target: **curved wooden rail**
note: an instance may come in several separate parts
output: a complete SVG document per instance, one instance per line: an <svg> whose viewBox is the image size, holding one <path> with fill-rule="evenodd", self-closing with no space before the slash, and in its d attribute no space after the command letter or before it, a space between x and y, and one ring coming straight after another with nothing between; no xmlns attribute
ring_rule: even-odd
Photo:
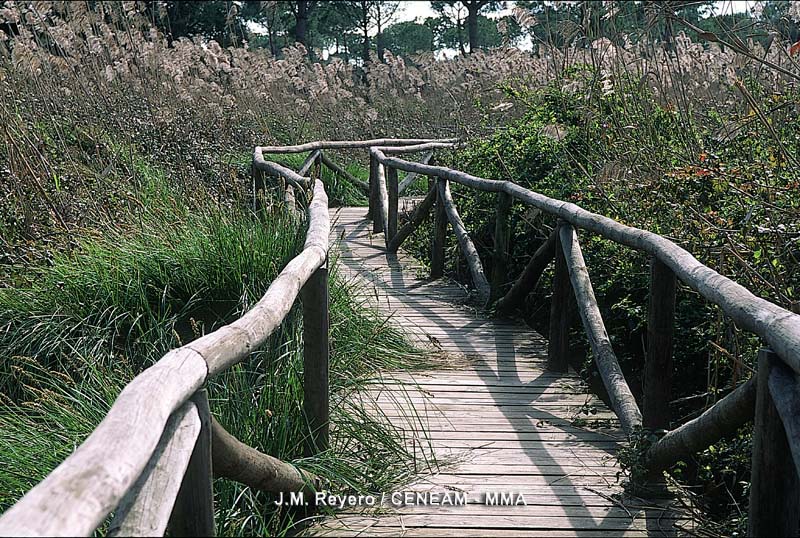
<svg viewBox="0 0 800 538"><path fill-rule="evenodd" d="M599 370L615 411L628 435L634 435L643 426L656 430L669 428L668 410L672 362L672 327L675 304L676 278L722 309L739 327L759 335L770 347L759 360L759 378L769 375L769 382L749 380L695 419L667 433L648 449L644 463L653 471L661 470L728 435L755 416L753 465L748 536L796 535L800 530L795 510L800 501L800 382L800 316L751 293L746 288L701 263L687 251L666 238L651 232L625 225L571 203L553 199L510 182L485 179L444 167L407 161L373 147L373 164L429 176L439 182L450 181L483 191L502 193L564 221L557 235L543 244L512 288L498 304L499 309L510 310L533 286L552 255L554 241L562 247L556 252L548 359L550 367L562 372L567 365L569 306L564 290L567 272ZM608 340L573 226L594 232L612 241L651 254L651 283L648 319L648 347L644 372L644 411L640 413ZM437 209L431 266L432 277L441 276L444 233ZM502 223L496 223L495 267L502 266L497 254L502 251ZM396 250L412 228L390 241L391 249ZM471 256L470 245L462 241L462 250L468 260ZM506 214L502 197L498 201L498 214ZM408 226L413 227L422 217L415 214Z"/></svg>
<svg viewBox="0 0 800 538"><path fill-rule="evenodd" d="M303 286L326 261L330 228L327 199L323 184L316 180L314 187L314 197L309 208L309 229L303 251L287 264L258 303L240 319L167 354L155 364L141 373L123 389L104 419L80 447L50 474L0 517L0 535L89 536L120 503L154 457L170 417L184 405L209 377L224 371L243 359L265 342L287 314Z"/></svg>
<svg viewBox="0 0 800 538"><path fill-rule="evenodd" d="M388 156L376 148L375 155L380 163L410 172L437 177L487 192L505 192L515 198L578 227L598 234L617 243L651 254L671 269L681 281L699 293L706 299L717 305L741 327L762 337L796 372L800 373L800 316L754 295L749 290L701 263L686 250L667 239L654 233L622 224L607 217L590 212L574 204L550 198L507 181L485 179L444 167L420 164Z"/></svg>
<svg viewBox="0 0 800 538"><path fill-rule="evenodd" d="M240 319L169 353L127 384L99 426L72 455L0 517L0 535L91 535L116 508L111 534L162 534L168 525L175 534L213 534L211 459L219 474L268 491L312 491L317 478L239 442L212 420L201 386L209 377L225 371L265 343L302 293L304 314L305 411L314 432L306 453L326 450L328 426L328 286L326 266L330 228L327 197L322 181L305 176L316 164L324 165L369 192L374 231L383 232L388 252L395 252L431 210L435 210L431 273L434 278L442 275L447 221L451 224L483 305L499 295L508 241L506 220L514 199L558 218L559 224L497 306L505 311L519 303L534 285L551 259L555 258L548 365L558 371L566 370L571 296L575 298L597 364L614 409L628 435L634 437L640 428L668 429L668 390L662 382L670 379L676 277L723 310L740 327L759 335L772 349L760 353L758 377L737 388L696 419L667 432L648 449L645 464L655 472L711 444L755 416L755 430L749 535L796 534L798 523L791 505L800 495L800 411L800 316L758 297L740 285L705 266L684 249L665 238L532 191L510 182L485 179L427 162L431 151L454 146L456 139L377 139L364 141L323 141L284 147L256 147L252 158L255 187L266 173L286 181L286 203L293 212L295 188L308 203L309 227L303 250L278 275L260 301ZM649 253L652 257L644 404L641 412L625 380L606 333L579 243L576 228L593 232L622 245ZM449 181L483 191L499 193L491 286L484 273L482 262L451 196ZM407 224L398 230L398 199L404 185L398 182L398 170L431 178L434 184L416 207ZM359 182L323 154L324 149L370 149L370 183ZM298 172L264 159L264 153L294 153L311 151ZM424 163L411 162L392 155L425 151Z"/></svg>
<svg viewBox="0 0 800 538"><path fill-rule="evenodd" d="M452 144L458 142L458 138L436 139L427 138L413 139L404 139L383 138L358 141L316 141L293 146L270 146L256 147L256 154L270 153L274 154L291 153L300 153L308 151L338 149L352 149L391 146L418 146L430 143L435 143Z"/></svg>

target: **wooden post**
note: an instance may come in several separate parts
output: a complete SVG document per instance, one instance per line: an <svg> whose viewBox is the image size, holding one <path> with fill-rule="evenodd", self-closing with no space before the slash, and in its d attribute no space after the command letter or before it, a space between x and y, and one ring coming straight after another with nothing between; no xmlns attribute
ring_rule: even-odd
<svg viewBox="0 0 800 538"><path fill-rule="evenodd" d="M378 178L379 170L378 170L380 163L371 153L370 157L369 178L369 185L370 189L368 218L372 220L373 224L373 233L378 233L382 232L382 218L379 210L380 206L378 200L380 193L379 180Z"/></svg>
<svg viewBox="0 0 800 538"><path fill-rule="evenodd" d="M491 286L490 303L496 301L501 295L501 288L508 280L508 254L510 236L509 235L509 218L513 200L511 196L503 191L497 192L497 202L494 238L494 255L492 272L491 277Z"/></svg>
<svg viewBox="0 0 800 538"><path fill-rule="evenodd" d="M573 296L568 269L560 239L557 235L555 247L554 271L549 328L548 353L548 369L557 372L568 372L569 335L570 315L569 309ZM560 220L556 229L560 229L563 224Z"/></svg>
<svg viewBox="0 0 800 538"><path fill-rule="evenodd" d="M668 430L670 426L669 404L671 391L674 320L677 280L673 270L657 259L652 257L650 267L650 291L648 311L647 346L643 378L643 427L654 430Z"/></svg>
<svg viewBox="0 0 800 538"><path fill-rule="evenodd" d="M773 401L769 388L770 371L780 359L775 353L768 349L761 349L758 358L757 386L752 449L752 464L747 537L797 536L800 522L798 511L800 504L800 485L783 424Z"/></svg>
<svg viewBox="0 0 800 538"><path fill-rule="evenodd" d="M195 405L201 422L201 429L173 508L168 527L170 536L215 536L215 530L213 496L213 478L211 438L212 440L211 417L206 390L199 390L191 399Z"/></svg>
<svg viewBox="0 0 800 538"><path fill-rule="evenodd" d="M254 162L251 169L252 173L253 206L253 211L256 212L262 207L261 198L264 194L265 185L264 172L256 167Z"/></svg>
<svg viewBox="0 0 800 538"><path fill-rule="evenodd" d="M388 194L388 229L385 234L386 244L388 245L390 241L394 238L397 233L398 227L398 205L399 201L398 180L398 172L396 168L386 166L386 174Z"/></svg>
<svg viewBox="0 0 800 538"><path fill-rule="evenodd" d="M304 370L304 411L310 430L310 434L305 447L305 455L309 456L327 450L329 438L329 310L328 273L326 265L322 265L309 279L301 290L301 297L303 308Z"/></svg>
<svg viewBox="0 0 800 538"><path fill-rule="evenodd" d="M322 165L321 154L321 150L317 155L312 166L312 170L311 177L317 179L322 179L321 174L322 170L321 169Z"/></svg>
<svg viewBox="0 0 800 538"><path fill-rule="evenodd" d="M437 195L434 213L434 222L432 243L431 264L431 279L442 278L444 271L446 234L448 221L443 200L442 191L439 187L439 182L443 181L435 177L434 181L436 185Z"/></svg>

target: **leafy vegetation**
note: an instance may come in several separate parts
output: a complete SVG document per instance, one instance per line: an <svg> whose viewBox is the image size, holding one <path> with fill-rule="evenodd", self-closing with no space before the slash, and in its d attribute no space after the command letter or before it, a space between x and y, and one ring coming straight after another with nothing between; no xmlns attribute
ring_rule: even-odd
<svg viewBox="0 0 800 538"><path fill-rule="evenodd" d="M278 214L250 214L249 151L253 146L324 138L357 139L386 136L461 136L470 142L461 152L437 154L439 161L486 177L505 179L673 239L710 266L785 308L797 309L800 253L797 108L799 2L755 2L747 13L719 14L716 2L516 2L512 17L497 17L497 2L436 2L437 17L395 24L395 2L347 2L347 10L326 2L210 2L194 11L185 2L6 2L0 10L0 300L3 411L1 449L3 506L9 504L92 429L124 382L166 350L240 314L296 250L303 226ZM418 359L397 335L347 297L346 288L338 284L334 301L339 436L331 453L305 462L296 451L305 432L299 417L298 317L293 313L265 351L212 384L212 404L222 423L245 441L360 491L384 487L405 458L395 433L342 404L362 373L395 356L405 366ZM757 341L688 289L680 288L677 317L674 425L697 415L752 374ZM580 238L612 342L636 395L644 348L648 259L585 232ZM719 535L741 533L745 527L750 438L745 430L670 470L673 477L701 495ZM225 533L281 533L294 515L265 511L266 498L230 484L220 484L219 524ZM494 197L453 186L453 195L489 272L491 268ZM554 224L539 212L514 206L509 274L517 273ZM531 325L542 329L548 308L547 275L522 311ZM362 205L364 196L348 184L323 171L333 202ZM466 281L468 274L452 240L448 246L451 275ZM646 441L622 455L634 475ZM411 239L423 258L428 252L427 228ZM592 387L600 387L591 363L581 366ZM436 59L446 47L460 54L449 60ZM295 168L306 156L279 157ZM338 458L343 453L364 454L359 461ZM365 179L363 163L347 169ZM511 46L528 39L530 52Z"/></svg>
<svg viewBox="0 0 800 538"><path fill-rule="evenodd" d="M135 222L83 238L73 253L57 255L49 266L29 267L26 285L0 290L0 347L2 351L4 403L0 409L0 427L4 431L0 452L3 464L0 510L5 508L53 469L96 426L126 381L170 350L239 317L259 299L273 278L302 245L304 226L284 212L265 213L259 218L242 209L218 207L212 200L198 201L196 209L187 212L167 185L162 185L158 196L139 199L144 209ZM406 477L412 457L403 446L402 434L346 396L380 367L412 367L423 359L383 320L353 300L349 286L333 271L331 293L333 420L335 425L331 451L312 458L302 458L303 442L309 432L302 413L302 318L295 310L262 350L209 384L212 410L222 424L243 441L271 455L293 462L327 479L337 491L378 492ZM220 479L216 489L219 527L226 534L277 534L283 532L297 514L277 512L268 496Z"/></svg>

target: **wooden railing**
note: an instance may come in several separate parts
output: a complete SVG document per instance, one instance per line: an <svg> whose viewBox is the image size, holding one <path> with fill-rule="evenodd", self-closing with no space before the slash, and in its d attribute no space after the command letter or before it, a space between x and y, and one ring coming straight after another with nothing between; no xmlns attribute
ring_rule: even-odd
<svg viewBox="0 0 800 538"><path fill-rule="evenodd" d="M510 182L485 179L448 168L400 159L396 154L424 149L423 145L371 147L370 202L375 231L384 231L388 251L396 251L431 210L435 209L432 239L431 277L443 275L445 227L449 221L457 238L481 304L507 311L513 309L535 285L547 265L555 258L549 331L548 369L566 372L571 309L575 302L612 407L626 433L633 438L641 431L662 432L670 427L669 405L672 370L673 327L677 279L717 306L741 328L757 334L769 348L760 351L758 377L743 384L698 417L666 433L648 448L644 463L654 475L679 460L704 449L755 418L748 535L756 536L794 536L798 534L800 491L800 316L752 294L749 290L699 262L689 252L662 236L620 223L567 202L553 199ZM642 410L638 405L624 377L605 328L579 242L578 228L650 255L650 290ZM500 295L508 249L508 215L513 201L521 202L557 218L556 228L504 296ZM479 256L450 195L449 182L497 194L493 260L494 269L490 284ZM430 177L434 182L403 228L397 230L397 169Z"/></svg>
<svg viewBox="0 0 800 538"><path fill-rule="evenodd" d="M630 437L642 430L666 430L670 425L669 410L673 323L677 279L719 307L742 328L759 335L770 348L760 352L758 377L746 382L695 419L669 431L649 448L645 463L654 473L710 445L755 417L749 534L753 536L797 535L800 500L800 317L750 293L747 289L703 265L687 251L663 237L587 211L574 204L549 198L507 181L490 180L431 164L433 150L454 147L456 140L382 139L348 142L319 142L289 147L256 147L253 160L254 201L267 186L266 176L278 177L287 209L296 211L296 193L308 200L309 229L303 251L289 263L270 286L263 298L240 319L169 353L129 383L91 436L65 461L0 517L0 535L90 535L115 511L108 531L118 535L183 535L210 535L214 533L212 477L223 476L266 491L312 491L317 485L316 477L240 443L213 420L202 384L247 357L278 327L300 294L303 304L305 413L311 429L306 454L328 448L328 294L327 259L330 222L324 184L305 174L324 165L369 194L369 213L375 232L383 232L387 251L395 252L432 210L431 277L443 276L447 223L451 225L467 263L479 303L507 311L513 309L536 284L546 267L554 260L553 295L549 329L548 368L566 372L570 311L576 304L615 414ZM629 388L608 338L580 246L576 227L651 255L647 351L644 370L644 398L641 412ZM509 238L508 217L514 200L536 208L557 218L557 226L507 292L501 296L505 270L494 269L490 282L450 192L450 182L497 194L497 216L494 233L494 268L505 268ZM325 154L324 150L370 148L370 182L353 177ZM402 228L397 226L400 194L421 174L433 182ZM312 152L297 172L264 158L264 154ZM407 161L395 155L413 152L424 153L422 162ZM398 169L408 174L399 182Z"/></svg>
<svg viewBox="0 0 800 538"><path fill-rule="evenodd" d="M299 295L303 309L304 413L310 430L303 449L308 456L328 448L329 398L328 371L329 345L328 281L327 262L330 228L327 194L322 181L305 176L312 166L324 163L356 184L358 180L322 156L323 142L297 172L263 159L262 148L256 148L253 164L254 178L263 179L264 172L278 176L288 183L283 200L296 212L294 190L299 189L307 201L308 229L303 250L285 266L256 305L238 320L171 352L136 377L124 388L100 424L80 446L50 474L0 517L0 536L89 536L107 521L110 535L139 536L163 535L166 531L175 536L211 536L215 533L212 479L221 476L266 492L313 492L320 485L317 477L241 443L213 419L203 385L208 379L225 371L257 350L283 321ZM373 143L413 144L443 141L387 139L352 143L332 143L332 147L367 147ZM296 147L264 149L278 153L296 151Z"/></svg>

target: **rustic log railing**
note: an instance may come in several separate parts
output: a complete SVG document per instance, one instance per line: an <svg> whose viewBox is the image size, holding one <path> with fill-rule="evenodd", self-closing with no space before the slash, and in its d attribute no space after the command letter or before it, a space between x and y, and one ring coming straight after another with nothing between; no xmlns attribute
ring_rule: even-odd
<svg viewBox="0 0 800 538"><path fill-rule="evenodd" d="M757 334L769 348L760 352L758 378L747 381L696 418L662 435L647 451L644 463L654 474L735 432L755 417L749 523L749 536L786 536L798 534L800 494L800 316L752 294L749 290L702 264L686 250L657 234L625 225L570 203L553 199L510 182L480 178L445 167L407 161L394 155L416 149L411 143L402 148L373 146L371 150L371 215L396 214L394 208L384 209L385 204L394 205L396 201L383 195L385 177L395 176L394 169L430 177L435 183L401 230L389 226L386 238L388 251L396 251L431 210L435 210L432 243L431 278L443 276L446 223L451 223L481 303L487 307L491 298L498 311L512 311L536 284L548 264L554 260L554 274L548 350L548 368L566 372L571 311L575 303L613 409L627 435L635 437L641 429L656 432L670 429L669 411L674 313L678 280L718 307L741 328ZM608 337L579 244L577 228L651 255L650 292L642 410L638 405L624 377ZM512 287L502 296L508 240L507 221L512 201L522 202L558 219L556 229L536 252ZM481 191L498 193L491 284L487 283L482 263L454 205L448 183L456 183ZM381 218L374 219L376 232L387 229Z"/></svg>
<svg viewBox="0 0 800 538"><path fill-rule="evenodd" d="M303 250L285 266L256 305L238 320L169 353L137 376L124 388L100 424L82 444L50 474L0 517L0 536L90 536L115 512L107 527L110 535L147 536L170 534L176 536L211 536L215 533L212 479L221 476L267 492L312 492L320 485L316 476L241 443L213 419L203 385L210 378L229 369L259 348L282 322L299 295L303 305L304 413L310 429L304 451L307 456L327 450L329 431L329 331L327 262L330 228L327 193L319 177L319 167L323 162L345 178L356 180L322 154L322 149L368 147L374 143L399 145L418 144L448 145L452 141L385 139L373 141L316 143L298 172L264 159L263 152L284 153L309 150L301 147L256 148L253 161L254 184L263 190L266 174L285 180L283 202L295 213L295 193L303 194L301 199L310 200L307 210L309 224Z"/></svg>
<svg viewBox="0 0 800 538"><path fill-rule="evenodd" d="M71 456L0 517L0 535L90 535L115 511L108 533L122 535L207 535L214 534L212 476L223 476L265 491L314 491L317 477L242 444L213 420L202 384L250 355L278 327L299 295L303 301L305 413L311 430L305 449L307 455L327 449L329 413L328 364L329 341L327 256L330 227L327 197L318 169L323 165L369 194L369 216L376 232L383 232L387 251L394 253L433 210L431 278L443 276L447 223L451 225L470 271L480 304L509 312L532 290L548 265L554 260L553 296L549 331L548 368L566 372L572 308L577 308L612 406L625 432L633 438L642 429L668 430L673 323L678 279L724 311L739 327L757 334L770 349L760 351L758 374L696 418L665 433L647 451L645 465L655 473L705 448L754 419L753 470L748 534L754 536L797 535L800 489L800 316L765 300L699 262L689 252L665 238L528 190L511 182L486 179L432 164L434 150L453 147L457 140L381 139L364 141L326 141L286 147L256 147L253 159L254 201L270 175L279 178L288 210L295 211L295 192L308 203L309 228L303 251L287 264L259 302L239 320L171 352L128 384L99 426ZM651 255L650 290L642 411L634 399L609 341L580 246L577 228ZM510 210L516 200L557 218L556 227L504 295ZM453 199L450 182L498 194L492 272L490 280ZM354 177L325 154L324 150L369 148L369 183ZM416 204L405 225L399 229L399 196L420 175L431 179L428 193ZM311 152L298 172L265 159L264 154ZM395 155L425 151L422 162L411 162ZM399 169L409 174L399 182Z"/></svg>

